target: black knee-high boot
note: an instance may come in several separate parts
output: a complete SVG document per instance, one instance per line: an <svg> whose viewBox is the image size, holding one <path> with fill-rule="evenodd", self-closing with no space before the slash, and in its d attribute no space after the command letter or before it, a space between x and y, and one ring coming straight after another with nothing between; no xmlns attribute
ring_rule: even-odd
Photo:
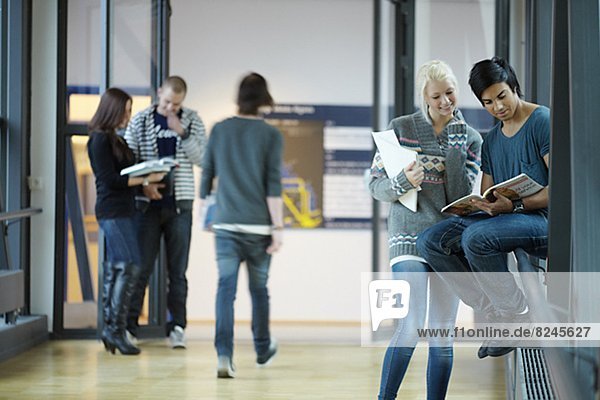
<svg viewBox="0 0 600 400"><path fill-rule="evenodd" d="M103 284L102 288L103 318L104 325L101 334L102 340L107 351L110 351L110 345L105 339L111 323L111 306L112 290L114 285L115 275L114 267L111 262L105 261L103 264Z"/></svg>
<svg viewBox="0 0 600 400"><path fill-rule="evenodd" d="M108 343L107 349L113 353L118 349L122 355L136 355L141 351L128 340L125 333L126 321L130 299L134 288L140 273L140 268L136 264L120 262L113 264L114 278L114 282L110 299L110 323L103 333L103 340L105 344Z"/></svg>

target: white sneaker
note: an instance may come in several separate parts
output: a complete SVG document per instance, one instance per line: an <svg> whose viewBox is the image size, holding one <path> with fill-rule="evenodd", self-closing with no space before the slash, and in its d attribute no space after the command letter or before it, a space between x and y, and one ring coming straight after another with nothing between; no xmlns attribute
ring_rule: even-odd
<svg viewBox="0 0 600 400"><path fill-rule="evenodd" d="M257 357L256 361L257 367L261 368L265 367L271 364L277 353L278 349L278 344L276 339L272 337L270 340L270 344L268 349L266 353Z"/></svg>
<svg viewBox="0 0 600 400"><path fill-rule="evenodd" d="M217 377L220 378L235 378L236 370L235 372L235 367L232 362L231 358L227 356L218 356Z"/></svg>
<svg viewBox="0 0 600 400"><path fill-rule="evenodd" d="M135 346L139 345L138 344L138 340L137 337L133 335L130 331L126 330L125 331L127 340L132 344Z"/></svg>
<svg viewBox="0 0 600 400"><path fill-rule="evenodd" d="M169 338L170 344L173 349L186 349L185 333L183 328L179 326L175 326L171 332L170 331Z"/></svg>

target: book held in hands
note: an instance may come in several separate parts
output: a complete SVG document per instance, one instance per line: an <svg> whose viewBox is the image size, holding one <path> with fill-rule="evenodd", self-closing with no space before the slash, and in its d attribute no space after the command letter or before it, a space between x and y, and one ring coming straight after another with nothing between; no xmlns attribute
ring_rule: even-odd
<svg viewBox="0 0 600 400"><path fill-rule="evenodd" d="M170 172L172 168L178 167L179 163L174 159L169 157L153 160L148 160L131 166L123 169L120 171L120 175L128 175L132 177L148 175L149 174L159 172Z"/></svg>
<svg viewBox="0 0 600 400"><path fill-rule="evenodd" d="M470 194L455 201L442 208L441 212L459 215L468 215L472 213L481 211L471 203L472 199L484 200L485 199L491 202L497 201L494 195L494 191L511 200L514 200L530 196L542 190L544 187L525 174L522 174L492 186L486 190L482 196L475 194Z"/></svg>
<svg viewBox="0 0 600 400"><path fill-rule="evenodd" d="M401 146L393 129L380 132L371 132L383 162L386 173L390 179L395 177L408 165L412 162L418 160L416 151L407 149ZM412 211L416 213L417 207L417 192L420 188L409 191L397 200Z"/></svg>

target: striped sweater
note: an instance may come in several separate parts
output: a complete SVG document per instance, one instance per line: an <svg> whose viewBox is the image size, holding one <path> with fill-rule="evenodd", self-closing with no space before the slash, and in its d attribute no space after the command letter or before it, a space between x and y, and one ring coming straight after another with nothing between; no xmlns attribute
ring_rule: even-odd
<svg viewBox="0 0 600 400"><path fill-rule="evenodd" d="M174 192L176 201L187 200L194 201L195 195L193 165L201 166L202 159L206 146L207 139L204 124L196 112L187 108L182 108L181 122L186 132L185 139L177 135L176 155L175 157L179 164L174 173ZM161 127L155 124L153 114L157 105L153 105L137 113L128 125L124 138L136 157L136 162L140 162L159 158L157 139L160 133Z"/></svg>
<svg viewBox="0 0 600 400"><path fill-rule="evenodd" d="M402 255L412 255L419 256L415 245L418 236L423 230L444 219L440 211L447 204L471 192L479 170L482 139L478 132L466 124L460 112L456 111L454 117L446 126L440 135L436 136L432 126L420 111L410 115L399 117L391 121L389 129L393 129L401 145L417 152L419 162L424 168L425 176L418 193L417 212L414 213L397 200L413 187L402 171L398 176L387 177L379 152L375 154L371 168L369 188L372 196L377 200L391 203L387 221L388 229L388 240L390 260Z"/></svg>

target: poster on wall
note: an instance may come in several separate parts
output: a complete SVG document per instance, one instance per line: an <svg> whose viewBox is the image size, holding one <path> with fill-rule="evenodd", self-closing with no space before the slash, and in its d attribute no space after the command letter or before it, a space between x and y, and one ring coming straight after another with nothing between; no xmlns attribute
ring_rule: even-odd
<svg viewBox="0 0 600 400"><path fill-rule="evenodd" d="M284 206L284 222L286 226L297 228L316 228L322 226L323 216L323 122L317 121L288 119L272 120L267 121L282 132L284 139L284 149L282 175L283 190L282 195Z"/></svg>
<svg viewBox="0 0 600 400"><path fill-rule="evenodd" d="M372 144L370 122L370 107L354 106L281 105L275 105L273 112L266 116L268 122L277 127L284 136L283 197L285 208L285 221L287 226L301 228L366 229L370 227L372 201L366 185L366 175L372 159Z"/></svg>
<svg viewBox="0 0 600 400"><path fill-rule="evenodd" d="M368 191L366 174L370 167L372 158L372 149L371 129L366 127L338 126L327 126L325 130L324 147L325 151L324 192L324 216L326 228L369 228L372 214L372 199Z"/></svg>

